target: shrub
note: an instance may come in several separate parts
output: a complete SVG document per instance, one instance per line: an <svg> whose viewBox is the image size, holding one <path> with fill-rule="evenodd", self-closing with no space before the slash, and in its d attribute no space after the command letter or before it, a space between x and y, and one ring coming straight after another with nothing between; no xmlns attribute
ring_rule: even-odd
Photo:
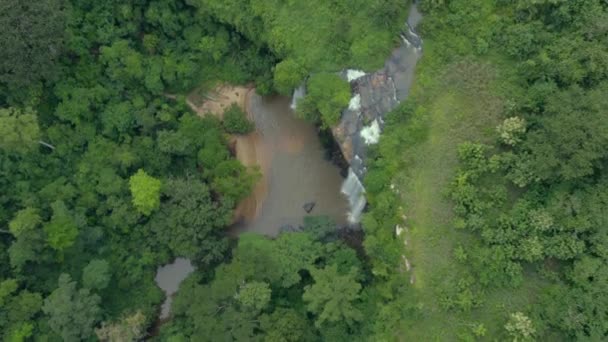
<svg viewBox="0 0 608 342"><path fill-rule="evenodd" d="M225 129L228 133L235 134L245 134L249 133L253 131L254 127L253 123L248 120L243 110L236 104L232 104L224 113L223 120L223 124Z"/></svg>

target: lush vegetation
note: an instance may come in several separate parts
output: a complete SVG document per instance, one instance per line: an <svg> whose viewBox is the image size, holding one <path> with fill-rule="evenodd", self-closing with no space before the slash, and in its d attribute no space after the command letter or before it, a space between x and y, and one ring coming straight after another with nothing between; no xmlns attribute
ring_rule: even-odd
<svg viewBox="0 0 608 342"><path fill-rule="evenodd" d="M302 100L297 102L297 111L298 115L313 123L321 125L325 127L331 127L338 124L342 110L346 108L351 97L351 90L348 82L340 78L338 75L329 73L320 73L311 76L306 83L307 94Z"/></svg>
<svg viewBox="0 0 608 342"><path fill-rule="evenodd" d="M303 232L281 234L274 240L255 234L242 234L233 253L231 261L216 268L214 272L204 271L196 273L184 282L173 307L175 318L163 328L162 337L171 340L181 341L191 336L203 341L229 341L262 340L283 341L346 340L351 336L358 336L361 330L359 322L363 319L361 308L362 302L361 283L365 281L363 266L355 251L336 238L334 223L324 217L307 217Z"/></svg>
<svg viewBox="0 0 608 342"><path fill-rule="evenodd" d="M223 125L225 129L228 133L237 134L246 134L251 132L255 128L252 122L248 120L245 112L236 104L232 104L223 114Z"/></svg>
<svg viewBox="0 0 608 342"><path fill-rule="evenodd" d="M394 285L393 274L402 252L412 267L412 286L398 286L392 292L399 300L387 302L400 317L393 327L402 338L417 340L481 339L540 340L603 340L608 337L606 302L606 193L606 141L608 134L604 118L608 105L604 98L608 73L607 23L608 9L602 1L527 2L487 1L420 1L426 16L421 28L425 41L425 54L417 71L416 85L410 100L391 114L388 127L377 150L375 162L366 179L372 207L365 218L366 248L378 275L386 279L377 286ZM396 243L391 241L396 224L405 230Z"/></svg>
<svg viewBox="0 0 608 342"><path fill-rule="evenodd" d="M309 232L280 236L276 241L245 235L235 250L224 230L231 223L234 206L249 193L259 174L235 161L228 139L230 133L246 134L253 128L242 111L230 107L222 123L213 117L198 117L189 109L183 95L198 86L207 87L220 81L236 84L255 83L260 93L279 92L288 93L310 73L333 72L347 66L358 67L380 65L392 45L404 13L402 1L358 1L354 4L324 2L139 0L135 1L45 0L33 2L6 0L0 3L0 167L0 339L10 341L136 340L145 335L156 319L163 294L153 281L156 268L179 256L189 258L202 272L192 275L175 303L175 320L163 328L159 339L208 337L213 340L266 335L278 340L286 338L318 339L322 335L346 336L360 332L362 293L365 268L354 251L325 232L336 227L322 218L310 223ZM321 95L313 108L335 121L349 88L341 82L338 101ZM204 310L218 304L223 308L214 314ZM338 288L332 280L343 279Z"/></svg>
<svg viewBox="0 0 608 342"><path fill-rule="evenodd" d="M41 0L30 3L8 0L0 2L0 261L0 339L10 341L141 340L156 319L163 294L154 282L155 269L177 257L188 257L198 268L182 285L174 301L171 320L160 327L157 341L220 341L561 340L604 340L608 338L608 176L605 171L608 161L608 99L608 7L604 1L420 0L424 51L410 99L388 116L384 136L371 152L365 183L370 207L363 220L365 236L361 245L347 245L328 217L308 217L301 232L283 233L274 239L245 233L233 241L225 234L237 203L249 194L259 175L235 160L227 137L254 129L243 111L235 106L228 108L221 121L212 116L200 117L191 111L182 94L202 85L203 89L217 82L240 83L255 82L258 92L288 94L305 81L308 95L299 102L298 114L326 128L335 124L350 98L350 86L336 74L342 68L378 69L395 44L406 13L406 1L146 0Z"/></svg>

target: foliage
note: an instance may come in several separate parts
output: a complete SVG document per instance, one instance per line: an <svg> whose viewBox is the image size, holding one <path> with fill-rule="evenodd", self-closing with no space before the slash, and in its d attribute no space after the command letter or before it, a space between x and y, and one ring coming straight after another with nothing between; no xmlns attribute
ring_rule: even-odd
<svg viewBox="0 0 608 342"><path fill-rule="evenodd" d="M76 341L88 339L93 333L93 328L99 319L100 313L100 300L99 296L90 293L88 289L76 289L76 282L72 281L70 276L66 274L61 274L58 283L58 287L44 300L43 312L49 316L49 326L66 341Z"/></svg>
<svg viewBox="0 0 608 342"><path fill-rule="evenodd" d="M102 327L95 329L95 333L98 339L102 341L131 341L143 338L146 332L144 328L146 321L145 315L142 312L138 311L132 315L126 317L121 321L111 324L102 323Z"/></svg>
<svg viewBox="0 0 608 342"><path fill-rule="evenodd" d="M91 260L83 270L82 283L84 288L95 290L102 290L107 287L110 281L111 274L110 269L109 263L104 260L95 259Z"/></svg>
<svg viewBox="0 0 608 342"><path fill-rule="evenodd" d="M291 92L300 85L307 74L306 70L294 59L285 59L276 65L274 69L274 86L280 94L287 95L291 95Z"/></svg>
<svg viewBox="0 0 608 342"><path fill-rule="evenodd" d="M204 183L194 178L168 180L162 194L167 198L162 204L157 212L152 216L147 228L161 238L161 244L166 246L173 254L190 258L206 263L221 259L226 251L227 243L221 232L231 219L231 207L223 203L213 203L209 187Z"/></svg>
<svg viewBox="0 0 608 342"><path fill-rule="evenodd" d="M319 122L326 127L330 127L338 123L342 110L346 108L350 100L350 88L348 83L335 74L327 73L319 73L311 76L307 83L307 95L298 106L298 114L304 118L314 122Z"/></svg>
<svg viewBox="0 0 608 342"><path fill-rule="evenodd" d="M262 282L251 282L240 286L238 292L235 296L235 299L242 305L255 311L259 311L265 308L268 304L270 300L271 294L271 289L269 288L269 284Z"/></svg>
<svg viewBox="0 0 608 342"><path fill-rule="evenodd" d="M301 2L290 2L262 1L252 2L241 0L196 0L197 6L208 10L222 22L227 22L245 35L250 40L258 44L267 46L282 62L277 65L274 76L274 84L280 92L285 94L301 80L307 71L313 72L337 70L345 66L380 68L404 20L406 2L400 1L362 1L329 3L321 0Z"/></svg>
<svg viewBox="0 0 608 342"><path fill-rule="evenodd" d="M228 133L237 134L245 134L249 133L254 130L254 125L249 121L245 112L237 104L233 104L223 113L223 124L225 129Z"/></svg>
<svg viewBox="0 0 608 342"><path fill-rule="evenodd" d="M129 179L129 184L132 196L133 196L133 205L143 214L147 216L159 207L160 203L160 199L161 181L148 175L142 168Z"/></svg>
<svg viewBox="0 0 608 342"><path fill-rule="evenodd" d="M58 61L63 51L64 33L67 18L69 14L66 3L61 0L45 0L32 3L24 3L20 1L7 0L0 3L0 26L4 28L0 34L0 44L4 47L0 53L0 98L3 96L23 99L22 89L41 81L52 80L57 76L59 67ZM12 91L6 94L2 86L6 87Z"/></svg>
<svg viewBox="0 0 608 342"><path fill-rule="evenodd" d="M0 108L0 147L5 149L12 150L19 152L27 152L35 147L38 141L40 133L36 115L29 110L23 111L16 108L8 108L6 109Z"/></svg>
<svg viewBox="0 0 608 342"><path fill-rule="evenodd" d="M533 335L535 334L535 330L531 321L527 316L520 312L515 313L511 314L509 320L505 326L505 328L514 341L520 341L533 340Z"/></svg>
<svg viewBox="0 0 608 342"><path fill-rule="evenodd" d="M313 285L306 287L303 297L304 301L308 302L308 310L318 315L315 325L320 326L326 323L334 324L341 322L352 325L363 319L363 315L353 304L359 297L359 292L362 286L355 279L356 270L352 269L348 274L340 275L336 265L332 265L320 270L311 270L311 274L315 282Z"/></svg>
<svg viewBox="0 0 608 342"><path fill-rule="evenodd" d="M502 124L497 127L497 131L502 142L508 145L514 146L520 142L522 136L526 130L526 123L525 119L518 117L512 117L504 120Z"/></svg>
<svg viewBox="0 0 608 342"><path fill-rule="evenodd" d="M144 332L153 321L163 296L153 280L156 267L181 254L209 267L226 258L230 248L223 231L238 200L247 195L256 179L255 170L248 170L233 159L221 123L213 118L200 118L191 112L180 94L174 99L166 94L184 93L203 83L218 80L237 83L272 79L271 67L277 60L267 49L250 41L231 27L185 1L131 1L45 0L30 4L4 0L0 20L8 28L0 33L3 46L0 68L0 224L0 282L14 280L0 314L0 339L80 340L93 338L91 333L103 316L110 333L125 334L123 321L137 311L138 329ZM64 273L82 279L81 288L63 276L60 285L56 281Z"/></svg>
<svg viewBox="0 0 608 342"><path fill-rule="evenodd" d="M54 213L53 214L50 221L44 225L44 230L47 235L48 244L54 249L60 251L60 252L74 244L79 232L79 228L75 220L70 213L63 201L56 201L50 205Z"/></svg>
<svg viewBox="0 0 608 342"><path fill-rule="evenodd" d="M340 317L360 319L360 312L352 306L359 297L361 286L357 280L359 273L354 262L343 262L349 257L338 257L342 254L348 254L349 248L341 244L330 243L323 245L314 241L307 232L282 233L275 240L249 233L243 235L233 253L233 259L217 267L212 277L205 276L201 273L193 275L183 283L173 305L174 321L160 332L164 336L178 336L177 332L207 341L222 339L263 339L273 341L312 341L318 332L304 310L304 301L311 301L310 306L323 317L319 324L326 320L334 322ZM311 287L305 286L311 282L310 273L318 281ZM338 332L345 335L348 329L344 328ZM347 268L341 273L345 263ZM325 264L324 269L318 269ZM350 327L356 331L356 326Z"/></svg>

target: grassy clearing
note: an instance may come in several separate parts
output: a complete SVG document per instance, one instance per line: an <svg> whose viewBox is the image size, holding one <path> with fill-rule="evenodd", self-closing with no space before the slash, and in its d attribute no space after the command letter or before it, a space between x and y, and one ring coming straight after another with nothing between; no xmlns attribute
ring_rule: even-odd
<svg viewBox="0 0 608 342"><path fill-rule="evenodd" d="M407 132L411 129L408 125L418 125L417 129L426 131L419 140L401 151L402 166L396 180L407 216L407 224L410 228L409 242L406 253L414 268L415 282L412 287L413 295L417 307L422 309L422 317L411 317L402 328L403 340L457 340L463 332L469 334L476 324L482 323L487 330L486 336L500 336L507 314L524 308L532 302L541 283L533 273L529 273L524 285L518 289L504 289L494 290L484 295L482 305L468 312L456 311L447 312L441 307L440 299L444 290L452 287L467 271L467 266L454 260L453 253L456 246L461 245L466 248L475 242L476 236L453 228L453 218L452 206L445 193L458 167L457 148L460 143L468 140L490 143L494 137L494 129L501 120L505 95L510 90L508 65L492 58L476 59L463 59L444 66L432 59L434 46L432 41L425 41L426 55L418 69L419 78L411 98L417 105L415 115L402 131Z"/></svg>

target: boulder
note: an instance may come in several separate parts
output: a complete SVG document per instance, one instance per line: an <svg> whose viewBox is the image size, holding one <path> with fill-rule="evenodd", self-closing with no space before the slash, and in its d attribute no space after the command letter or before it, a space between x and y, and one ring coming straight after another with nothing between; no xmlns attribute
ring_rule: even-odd
<svg viewBox="0 0 608 342"><path fill-rule="evenodd" d="M309 202L305 204L304 204L303 208L306 212L307 213L311 213L314 208L316 204L316 202Z"/></svg>

